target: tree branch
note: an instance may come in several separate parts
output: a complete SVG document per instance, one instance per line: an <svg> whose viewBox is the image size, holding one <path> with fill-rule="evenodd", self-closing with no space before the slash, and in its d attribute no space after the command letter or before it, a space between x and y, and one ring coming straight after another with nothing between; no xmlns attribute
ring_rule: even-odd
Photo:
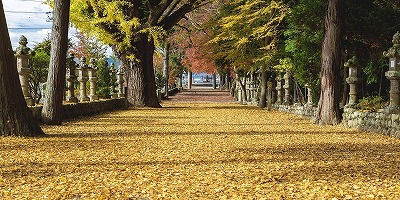
<svg viewBox="0 0 400 200"><path fill-rule="evenodd" d="M193 10L199 2L196 0L189 0L189 2L188 3L183 5L168 16L167 16L158 23L158 25L164 28L164 30L168 31L184 17L186 13L187 13Z"/></svg>

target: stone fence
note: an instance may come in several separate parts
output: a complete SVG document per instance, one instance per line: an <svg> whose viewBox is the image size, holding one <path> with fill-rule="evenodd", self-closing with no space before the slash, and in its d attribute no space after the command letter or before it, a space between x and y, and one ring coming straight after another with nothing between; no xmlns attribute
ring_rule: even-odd
<svg viewBox="0 0 400 200"><path fill-rule="evenodd" d="M79 116L84 116L97 114L114 110L123 109L129 108L128 107L128 103L126 99L127 98L118 98L114 99L108 99L91 102L78 103L64 104L63 107L64 111L63 113L63 117L64 119L68 119L75 118ZM41 116L42 106L32 106L28 108L30 108L36 120L40 122L41 120Z"/></svg>
<svg viewBox="0 0 400 200"><path fill-rule="evenodd" d="M342 123L345 127L354 128L362 131L382 133L388 135L398 137L400 138L400 114L391 114L384 109L379 110L375 112L363 111L358 110L350 108L345 108L344 110Z"/></svg>
<svg viewBox="0 0 400 200"><path fill-rule="evenodd" d="M286 112L294 114L299 115L306 118L315 119L316 114L317 110L317 107L313 106L309 106L293 105L283 105L273 104L272 107L275 110L277 110L281 112Z"/></svg>

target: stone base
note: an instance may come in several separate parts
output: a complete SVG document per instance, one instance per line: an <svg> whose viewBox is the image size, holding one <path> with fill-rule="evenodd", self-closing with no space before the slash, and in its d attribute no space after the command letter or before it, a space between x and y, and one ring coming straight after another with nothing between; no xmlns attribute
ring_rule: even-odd
<svg viewBox="0 0 400 200"><path fill-rule="evenodd" d="M357 104L353 103L349 103L351 102L347 103L344 107L345 108L355 108L353 107Z"/></svg>
<svg viewBox="0 0 400 200"><path fill-rule="evenodd" d="M78 103L78 98L76 97L66 97L66 101L70 103Z"/></svg>
<svg viewBox="0 0 400 200"><path fill-rule="evenodd" d="M110 94L110 98L113 99L114 99L118 98L118 95L116 94Z"/></svg>
<svg viewBox="0 0 400 200"><path fill-rule="evenodd" d="M400 114L400 106L389 106L385 108L384 107L384 112L388 114Z"/></svg>
<svg viewBox="0 0 400 200"><path fill-rule="evenodd" d="M126 96L123 94L118 94L118 96L117 94L118 98L124 98Z"/></svg>
<svg viewBox="0 0 400 200"><path fill-rule="evenodd" d="M91 101L95 101L99 100L99 97L96 95L91 95L89 96L90 100Z"/></svg>
<svg viewBox="0 0 400 200"><path fill-rule="evenodd" d="M90 98L86 97L83 97L79 99L79 102L86 102L90 101Z"/></svg>
<svg viewBox="0 0 400 200"><path fill-rule="evenodd" d="M31 97L25 97L25 99L27 106L34 106L35 104L34 99Z"/></svg>
<svg viewBox="0 0 400 200"><path fill-rule="evenodd" d="M312 103L307 103L303 106L308 107L313 107L316 106Z"/></svg>

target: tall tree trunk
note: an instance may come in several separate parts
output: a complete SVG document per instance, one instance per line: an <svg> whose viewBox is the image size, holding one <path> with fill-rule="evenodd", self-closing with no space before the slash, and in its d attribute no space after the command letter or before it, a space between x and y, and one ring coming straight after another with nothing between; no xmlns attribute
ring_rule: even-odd
<svg viewBox="0 0 400 200"><path fill-rule="evenodd" d="M216 89L216 75L214 72L212 75L212 85L213 89Z"/></svg>
<svg viewBox="0 0 400 200"><path fill-rule="evenodd" d="M145 106L152 107L161 107L161 105L159 104L156 92L156 88L154 70L153 62L154 44L152 40L149 41L146 35L142 33L134 44L135 50L130 50L123 54L118 54L121 60L127 68L126 72L128 89L127 94L127 99L130 104L134 106L141 107ZM126 58L129 54L133 54L137 60L131 61Z"/></svg>
<svg viewBox="0 0 400 200"><path fill-rule="evenodd" d="M226 78L225 80L225 74L224 73L220 73L220 89L223 90L225 86L225 82Z"/></svg>
<svg viewBox="0 0 400 200"><path fill-rule="evenodd" d="M191 89L192 87L192 73L189 68L188 75L188 89Z"/></svg>
<svg viewBox="0 0 400 200"><path fill-rule="evenodd" d="M15 57L14 57L4 13L2 1L0 1L0 78L0 136L39 136L44 134L40 127L34 119L31 110L28 108L22 93L21 86L19 79Z"/></svg>
<svg viewBox="0 0 400 200"><path fill-rule="evenodd" d="M157 91L155 79L154 67L153 62L153 56L155 47L153 41L148 41L148 37L145 37L146 49L143 50L144 53L145 51L145 55L143 55L144 59L142 60L146 60L146 64L142 63L142 67L146 70L144 70L145 91L145 106L149 107L153 107L157 108L161 107L160 103L159 103L156 91Z"/></svg>
<svg viewBox="0 0 400 200"><path fill-rule="evenodd" d="M247 98L246 83L246 77L243 77L243 81L243 83L241 79L242 77L239 77L239 82L242 92L241 90L242 98L242 102L240 103L245 104L247 102Z"/></svg>
<svg viewBox="0 0 400 200"><path fill-rule="evenodd" d="M169 76L169 49L170 45L171 44L167 43L164 48L163 60L163 64L164 70L163 75L164 75L166 79L165 84L165 97L168 98L169 96L169 92L168 94L169 88L169 82L168 84Z"/></svg>
<svg viewBox="0 0 400 200"><path fill-rule="evenodd" d="M267 98L266 100L267 95L266 90L267 92L267 71L263 70L265 71L262 71L261 75L261 79L260 90L261 90L259 103L257 107L264 108L267 106L266 103Z"/></svg>
<svg viewBox="0 0 400 200"><path fill-rule="evenodd" d="M68 45L68 26L69 22L70 0L54 0L54 18L52 30L51 47L51 54L47 80L46 95L42 112L42 119L44 123L49 124L60 125L62 121L63 107L62 107L64 92L66 72L66 57Z"/></svg>
<svg viewBox="0 0 400 200"><path fill-rule="evenodd" d="M143 107L145 106L144 95L145 84L144 83L144 75L143 70L140 64L135 62L136 63L131 63L127 66L131 66L126 69L127 83L127 99L130 104L136 107Z"/></svg>
<svg viewBox="0 0 400 200"><path fill-rule="evenodd" d="M339 105L339 101L340 91L339 84L341 56L342 22L343 0L329 0L328 7L325 19L325 35L322 49L321 76L321 91L316 120L316 124L327 125L334 125L338 124L340 120Z"/></svg>

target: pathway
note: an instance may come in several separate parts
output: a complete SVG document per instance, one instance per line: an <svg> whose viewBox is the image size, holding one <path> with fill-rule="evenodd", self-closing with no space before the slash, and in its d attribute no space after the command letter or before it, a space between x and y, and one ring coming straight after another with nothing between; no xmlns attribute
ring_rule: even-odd
<svg viewBox="0 0 400 200"><path fill-rule="evenodd" d="M316 126L309 121L290 114L262 110L255 107L239 105L230 101L224 92L211 93L207 91L187 91L162 103L164 108L158 109L148 108L119 111L67 122L62 127L48 126L43 127L49 137L35 139L13 138L0 138L0 199L200 199L350 199L354 198L367 199L400 199L400 178L398 173L400 164L400 140L375 134L361 133L340 127ZM197 102L195 96L200 96L203 102ZM187 101L180 101L183 97Z"/></svg>

